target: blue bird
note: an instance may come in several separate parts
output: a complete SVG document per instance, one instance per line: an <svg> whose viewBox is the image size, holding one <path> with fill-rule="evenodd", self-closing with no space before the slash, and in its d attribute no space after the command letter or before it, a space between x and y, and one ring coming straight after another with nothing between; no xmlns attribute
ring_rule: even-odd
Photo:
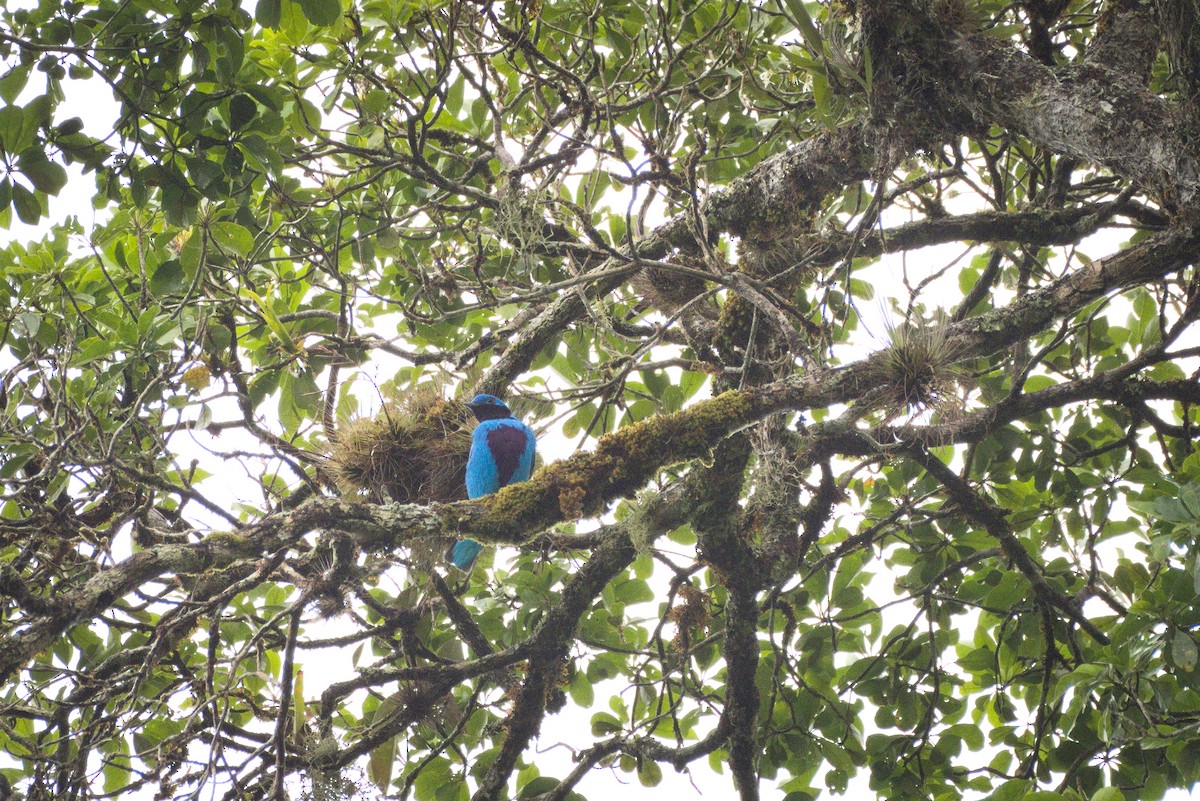
<svg viewBox="0 0 1200 801"><path fill-rule="evenodd" d="M527 480L532 473L536 444L535 434L526 424L515 418L503 401L491 395L479 394L468 405L478 421L473 433L466 471L466 486L469 499L474 499L493 494L503 486ZM468 539L458 541L447 554L447 558L455 567L469 572L482 548L482 544Z"/></svg>

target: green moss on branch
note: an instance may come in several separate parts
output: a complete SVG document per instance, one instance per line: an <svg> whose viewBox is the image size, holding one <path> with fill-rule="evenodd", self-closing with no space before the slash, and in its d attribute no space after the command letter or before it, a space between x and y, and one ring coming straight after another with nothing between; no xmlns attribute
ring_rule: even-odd
<svg viewBox="0 0 1200 801"><path fill-rule="evenodd" d="M719 441L756 419L754 397L746 393L729 392L676 413L654 417L600 438L594 451L552 464L534 474L529 481L509 486L482 501L483 514L458 517L461 530L485 542L517 544L525 540L528 532L540 530L561 521L600 514L611 500L629 496L646 485L660 469L686 460L706 457Z"/></svg>

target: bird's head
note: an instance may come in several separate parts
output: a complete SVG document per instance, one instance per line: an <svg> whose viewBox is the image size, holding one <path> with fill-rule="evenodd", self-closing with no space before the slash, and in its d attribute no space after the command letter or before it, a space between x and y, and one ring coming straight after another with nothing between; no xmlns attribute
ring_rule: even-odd
<svg viewBox="0 0 1200 801"><path fill-rule="evenodd" d="M481 421L511 417L512 413L502 400L494 396L486 394L479 394L467 406L471 409L477 420Z"/></svg>

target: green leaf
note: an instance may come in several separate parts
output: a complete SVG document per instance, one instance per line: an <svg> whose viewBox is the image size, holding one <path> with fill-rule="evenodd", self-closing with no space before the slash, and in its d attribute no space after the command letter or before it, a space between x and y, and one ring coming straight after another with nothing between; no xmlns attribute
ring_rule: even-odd
<svg viewBox="0 0 1200 801"><path fill-rule="evenodd" d="M621 723L616 717L607 712L598 712L591 717L591 731L593 736L601 737L621 731Z"/></svg>
<svg viewBox="0 0 1200 801"><path fill-rule="evenodd" d="M1198 657L1198 651L1196 643L1186 631L1176 631L1173 636L1172 647L1172 658L1176 665L1188 672L1195 670Z"/></svg>
<svg viewBox="0 0 1200 801"><path fill-rule="evenodd" d="M33 68L33 63L16 66L3 76L0 80L0 98L10 104L14 102L25 87L29 76Z"/></svg>
<svg viewBox="0 0 1200 801"><path fill-rule="evenodd" d="M251 289L242 289L243 294L252 300L262 315L264 319L281 344L290 352L297 353L298 349L289 331L280 320L269 303Z"/></svg>
<svg viewBox="0 0 1200 801"><path fill-rule="evenodd" d="M517 798L530 798L548 793L554 790L561 784L561 780L546 776L537 776L529 781L518 789Z"/></svg>
<svg viewBox="0 0 1200 801"><path fill-rule="evenodd" d="M230 99L230 129L236 132L244 129L255 117L258 110L258 105L253 98L246 94L238 94Z"/></svg>
<svg viewBox="0 0 1200 801"><path fill-rule="evenodd" d="M280 393L278 401L278 408L279 422L285 431L291 434L299 430L304 418L302 410L296 403L297 393L294 386L295 378L291 372L284 370L280 374L279 385ZM253 384L251 390L253 395Z"/></svg>
<svg viewBox="0 0 1200 801"><path fill-rule="evenodd" d="M1025 797L1031 783L1030 781L1021 779L1011 779L1006 781L995 790L991 795L987 797L987 801L1019 801Z"/></svg>
<svg viewBox="0 0 1200 801"><path fill-rule="evenodd" d="M362 101L362 106L365 111L374 114L380 114L386 111L391 106L394 101L391 95L386 91L376 88L372 88L366 94Z"/></svg>
<svg viewBox="0 0 1200 801"><path fill-rule="evenodd" d="M634 579L623 583L616 588L616 598L626 604L632 604L652 601L656 597L646 581Z"/></svg>
<svg viewBox="0 0 1200 801"><path fill-rule="evenodd" d="M800 31L808 48L814 55L818 56L824 52L823 40L803 0L783 0L783 4Z"/></svg>
<svg viewBox="0 0 1200 801"><path fill-rule="evenodd" d="M158 264L151 275L150 284L151 291L157 296L163 296L175 294L182 292L186 285L183 267L178 259L168 259Z"/></svg>
<svg viewBox="0 0 1200 801"><path fill-rule="evenodd" d="M211 225L208 230L214 243L224 252L243 257L249 254L254 245L254 236L248 229L234 222L219 222Z"/></svg>
<svg viewBox="0 0 1200 801"><path fill-rule="evenodd" d="M827 77L823 70L816 69L809 72L812 88L812 93L818 118L827 125L833 120L834 116L832 112L833 102L833 94Z"/></svg>
<svg viewBox="0 0 1200 801"><path fill-rule="evenodd" d="M947 730L947 734L952 734L962 739L968 746L972 750L981 750L984 746L984 735L979 726L964 723L950 726Z"/></svg>
<svg viewBox="0 0 1200 801"><path fill-rule="evenodd" d="M580 707L587 708L593 705L595 699L594 688L585 671L580 670L575 672L571 680L569 687L569 693L573 702Z"/></svg>
<svg viewBox="0 0 1200 801"><path fill-rule="evenodd" d="M643 759L639 762L637 773L639 781L644 787L654 787L661 783L662 779L662 772L661 768L657 762L651 759Z"/></svg>
<svg viewBox="0 0 1200 801"><path fill-rule="evenodd" d="M84 120L80 117L76 116L67 119L57 125L55 130L58 137L71 136L80 132L84 126Z"/></svg>
<svg viewBox="0 0 1200 801"><path fill-rule="evenodd" d="M257 22L265 28L274 29L278 29L281 21L283 0L258 0L255 10L255 18Z"/></svg>
<svg viewBox="0 0 1200 801"><path fill-rule="evenodd" d="M27 189L21 183L12 183L12 200L18 216L21 221L30 225L36 224L42 215L42 207L40 202L33 192Z"/></svg>
<svg viewBox="0 0 1200 801"><path fill-rule="evenodd" d="M0 478L6 479L11 478L39 451L33 446L15 446L9 450L0 463Z"/></svg>
<svg viewBox="0 0 1200 801"><path fill-rule="evenodd" d="M322 27L332 25L340 19L342 13L341 0L300 0L300 5L304 15L310 23Z"/></svg>
<svg viewBox="0 0 1200 801"><path fill-rule="evenodd" d="M368 759L367 770L369 780L382 792L386 793L390 784L396 755L397 737L393 736L371 751Z"/></svg>
<svg viewBox="0 0 1200 801"><path fill-rule="evenodd" d="M0 150L11 155L15 155L24 151L31 143L30 138L25 136L26 124L26 115L23 108L13 105L6 105L0 109Z"/></svg>
<svg viewBox="0 0 1200 801"><path fill-rule="evenodd" d="M47 93L34 98L24 106L25 122L24 132L29 144L34 143L38 128L51 124L53 108L55 101Z"/></svg>
<svg viewBox="0 0 1200 801"><path fill-rule="evenodd" d="M305 370L295 377L291 384L294 405L298 409L302 410L310 417L314 417L319 410L323 395L313 376L309 371Z"/></svg>
<svg viewBox="0 0 1200 801"><path fill-rule="evenodd" d="M413 784L414 797L419 800L439 798L438 791L445 787L458 784L453 777L450 761L443 757L438 757L425 764Z"/></svg>
<svg viewBox="0 0 1200 801"><path fill-rule="evenodd" d="M18 161L18 168L30 181L37 190L49 195L57 195L67 182L67 174L65 169L60 165L50 161L42 150L35 147L24 150Z"/></svg>
<svg viewBox="0 0 1200 801"><path fill-rule="evenodd" d="M124 739L114 741L120 744L121 753L113 753L107 754L103 771L104 780L103 784L105 793L116 794L128 785L132 774L128 767L129 761L124 752L129 749Z"/></svg>

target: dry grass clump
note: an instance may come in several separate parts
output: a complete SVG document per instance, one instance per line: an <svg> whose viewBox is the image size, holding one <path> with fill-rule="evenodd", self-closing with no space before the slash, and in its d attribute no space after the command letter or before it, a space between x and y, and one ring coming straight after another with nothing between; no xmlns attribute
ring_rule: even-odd
<svg viewBox="0 0 1200 801"><path fill-rule="evenodd" d="M470 413L465 405L444 399L435 387L422 387L400 399L387 401L377 416L349 421L340 427L330 451L331 472L338 485L346 492L366 492L378 498L404 503L437 501L444 502L466 499L465 470L471 439Z"/></svg>

